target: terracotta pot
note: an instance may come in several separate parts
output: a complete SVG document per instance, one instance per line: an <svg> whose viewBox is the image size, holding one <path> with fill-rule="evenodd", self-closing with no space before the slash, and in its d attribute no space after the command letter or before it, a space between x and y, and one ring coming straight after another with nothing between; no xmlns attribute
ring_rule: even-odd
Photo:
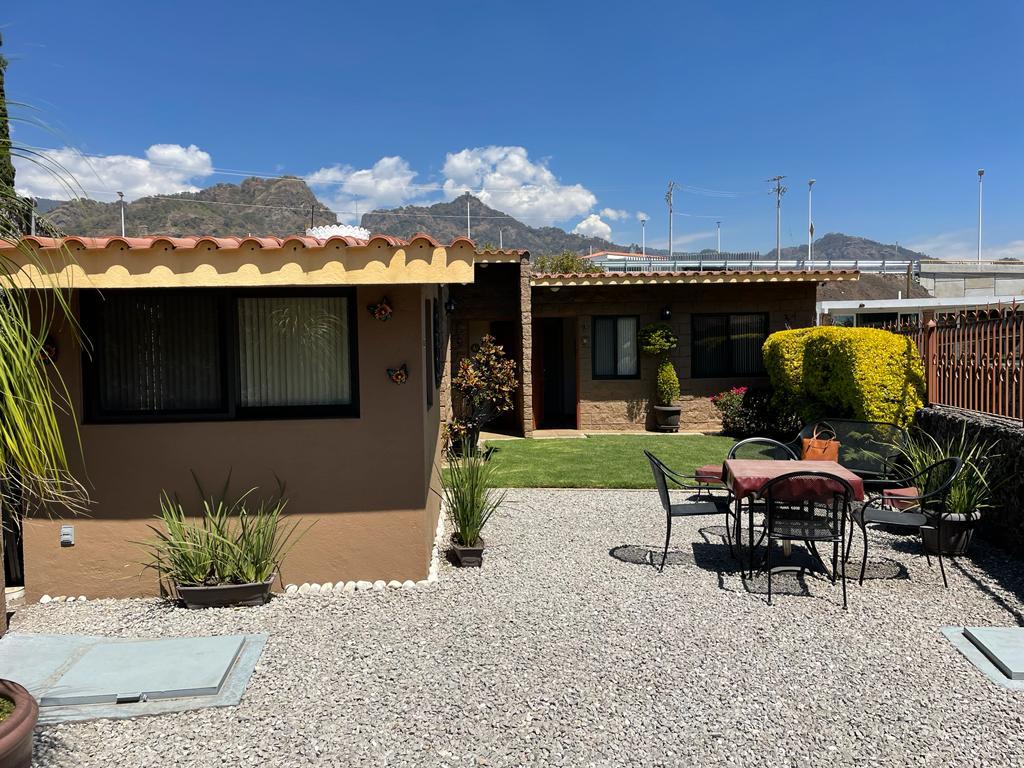
<svg viewBox="0 0 1024 768"><path fill-rule="evenodd" d="M231 584L212 586L185 586L175 585L178 595L189 609L197 609L214 607L257 606L267 603L270 598L271 586L275 577L273 576L263 583Z"/></svg>
<svg viewBox="0 0 1024 768"><path fill-rule="evenodd" d="M454 534L451 541L451 550L454 560L454 564L460 567L481 567L485 543L482 537L477 540L477 546L469 547L456 542Z"/></svg>
<svg viewBox="0 0 1024 768"><path fill-rule="evenodd" d="M0 696L14 702L15 708L10 716L0 722L0 765L4 768L29 768L32 759L33 733L38 717L38 706L35 700L23 686L8 680L0 680Z"/></svg>
<svg viewBox="0 0 1024 768"><path fill-rule="evenodd" d="M659 431L674 432L678 432L681 413L681 406L654 406L654 413L656 422L656 426Z"/></svg>

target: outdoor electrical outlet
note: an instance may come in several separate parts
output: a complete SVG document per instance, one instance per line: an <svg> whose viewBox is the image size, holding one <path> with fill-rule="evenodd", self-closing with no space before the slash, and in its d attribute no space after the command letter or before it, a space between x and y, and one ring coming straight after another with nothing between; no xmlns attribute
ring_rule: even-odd
<svg viewBox="0 0 1024 768"><path fill-rule="evenodd" d="M60 531L60 547L69 547L74 546L75 542L74 525L62 525Z"/></svg>

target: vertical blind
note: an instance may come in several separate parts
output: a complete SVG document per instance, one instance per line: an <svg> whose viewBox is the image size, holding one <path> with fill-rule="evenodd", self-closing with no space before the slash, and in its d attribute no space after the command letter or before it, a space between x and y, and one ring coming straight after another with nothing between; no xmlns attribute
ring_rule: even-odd
<svg viewBox="0 0 1024 768"><path fill-rule="evenodd" d="M134 291L124 293L110 292L96 302L96 364L98 368L96 396L100 409L110 412L218 411L225 408L225 392L219 326L219 305L214 295L195 292L155 292Z"/></svg>
<svg viewBox="0 0 1024 768"><path fill-rule="evenodd" d="M758 375L764 372L763 364L762 347L767 336L768 320L765 314L733 314L729 315L693 315L692 320L692 354L693 376L700 378Z"/></svg>
<svg viewBox="0 0 1024 768"><path fill-rule="evenodd" d="M632 377L638 375L637 325L638 319L632 315L620 317L595 317L593 321L593 338L594 374L598 376L611 377Z"/></svg>
<svg viewBox="0 0 1024 768"><path fill-rule="evenodd" d="M339 296L302 296L239 298L237 304L239 339L239 407L300 406L346 404L352 401L347 313L347 299Z"/></svg>

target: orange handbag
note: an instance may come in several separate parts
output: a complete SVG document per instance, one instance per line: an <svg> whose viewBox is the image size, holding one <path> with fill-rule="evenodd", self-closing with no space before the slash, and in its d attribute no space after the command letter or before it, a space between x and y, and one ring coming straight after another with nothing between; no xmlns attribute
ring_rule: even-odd
<svg viewBox="0 0 1024 768"><path fill-rule="evenodd" d="M802 459L814 461L829 461L838 462L840 443L836 438L835 432L828 427L822 428L816 424L811 438L802 438Z"/></svg>

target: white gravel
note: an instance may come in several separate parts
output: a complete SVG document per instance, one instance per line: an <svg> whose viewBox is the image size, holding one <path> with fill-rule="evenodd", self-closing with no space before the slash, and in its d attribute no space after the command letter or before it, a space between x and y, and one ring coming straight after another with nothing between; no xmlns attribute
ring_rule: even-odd
<svg viewBox="0 0 1024 768"><path fill-rule="evenodd" d="M776 605L766 605L758 579L747 589L707 518L675 526L675 555L664 573L614 558L608 551L624 545L659 546L664 522L654 492L516 490L490 526L484 569L460 570L442 564L439 582L429 588L283 597L260 609L189 611L146 600L37 605L18 610L13 629L22 632L73 632L128 637L268 632L271 637L240 706L137 719L44 726L37 731L36 758L40 766L252 766L749 765L1019 765L1024 755L1024 696L995 686L969 664L938 632L942 625L1017 625L1024 618L1022 565L983 545L951 567L949 591L908 540L873 533L871 554L877 572L895 572L901 564L908 577L850 584L850 610L842 611L839 590L820 577L781 577Z"/></svg>

